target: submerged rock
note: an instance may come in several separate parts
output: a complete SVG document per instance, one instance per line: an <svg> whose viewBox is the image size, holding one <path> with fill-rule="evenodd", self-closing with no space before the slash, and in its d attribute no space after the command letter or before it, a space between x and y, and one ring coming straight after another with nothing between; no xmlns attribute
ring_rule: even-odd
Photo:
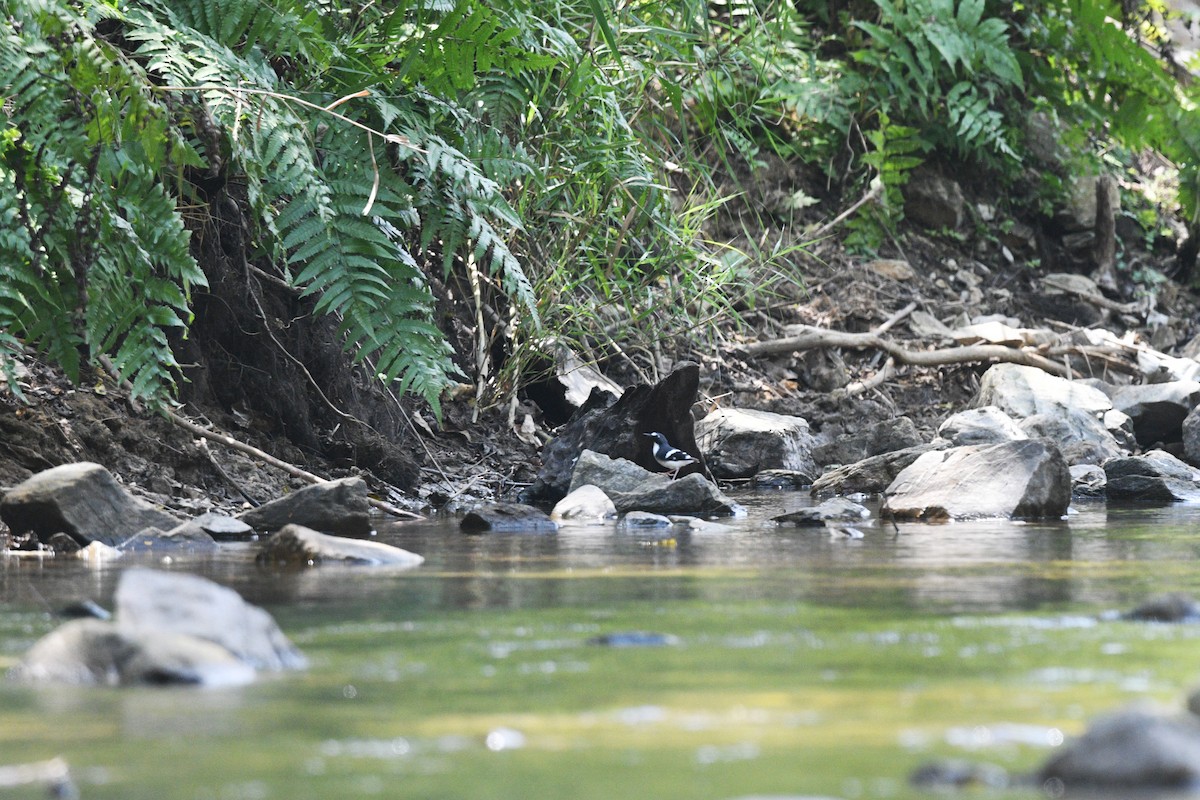
<svg viewBox="0 0 1200 800"><path fill-rule="evenodd" d="M290 524L273 534L264 544L257 557L258 564L320 565L337 563L351 565L416 567L425 561L422 556L381 542L367 541L327 535L303 526Z"/></svg>
<svg viewBox="0 0 1200 800"><path fill-rule="evenodd" d="M144 529L120 544L117 549L124 553L152 553L209 552L220 549L215 540L195 519L183 523L167 531L152 527Z"/></svg>
<svg viewBox="0 0 1200 800"><path fill-rule="evenodd" d="M30 682L47 682L86 685L162 685L167 684L234 685L251 682L255 674L255 668L240 660L224 647L197 637L169 631L151 631L130 629L116 622L93 619L79 619L66 623L37 642L11 673L15 679Z"/></svg>
<svg viewBox="0 0 1200 800"><path fill-rule="evenodd" d="M216 685L242 684L252 680L257 669L276 670L303 668L306 659L293 647L264 610L245 603L237 593L197 576L134 568L123 573L117 588L115 619L74 619L38 640L12 671L14 679L35 682L56 682L89 685L142 685L181 684Z"/></svg>
<svg viewBox="0 0 1200 800"><path fill-rule="evenodd" d="M256 530L274 532L292 523L340 536L363 537L370 535L372 530L368 489L365 481L359 477L349 477L303 487L289 494L238 515L239 519Z"/></svg>
<svg viewBox="0 0 1200 800"><path fill-rule="evenodd" d="M995 790L1007 788L1011 782L1008 773L1004 768L993 764L974 762L957 759L943 759L921 764L908 776L911 785L942 792L977 787Z"/></svg>
<svg viewBox="0 0 1200 800"><path fill-rule="evenodd" d="M856 522L870 518L870 511L865 507L846 498L837 497L829 499L817 506L804 508L772 517L773 521L782 524L790 524L798 526L821 526L829 522Z"/></svg>
<svg viewBox="0 0 1200 800"><path fill-rule="evenodd" d="M642 511L632 511L623 516L619 523L620 528L664 528L672 526L672 521L668 516Z"/></svg>
<svg viewBox="0 0 1200 800"><path fill-rule="evenodd" d="M0 516L14 534L33 532L41 542L48 542L54 533L66 533L83 547L94 541L111 546L117 546L144 528L153 527L164 529L174 528L180 521L173 516L153 507L128 493L103 466L88 461L60 466L38 473L6 492L0 506Z"/></svg>
<svg viewBox="0 0 1200 800"><path fill-rule="evenodd" d="M751 486L756 489L797 489L811 485L814 481L814 476L800 471L771 469L758 472L751 478Z"/></svg>
<svg viewBox="0 0 1200 800"><path fill-rule="evenodd" d="M1032 518L1057 518L1066 513L1071 494L1071 477L1067 465L1055 447L1040 440L1023 440L990 445L965 446L924 454L898 475L886 491L887 502L882 513L891 517L932 521L961 518L1001 517Z"/></svg>
<svg viewBox="0 0 1200 800"><path fill-rule="evenodd" d="M559 525L542 511L531 506L515 503L484 503L476 506L466 514L460 523L460 529L467 533L502 532L533 533L555 533Z"/></svg>
<svg viewBox="0 0 1200 800"><path fill-rule="evenodd" d="M553 507L550 518L561 523L578 524L603 523L617 515L617 510L611 499L599 487L589 484L585 484L574 489Z"/></svg>

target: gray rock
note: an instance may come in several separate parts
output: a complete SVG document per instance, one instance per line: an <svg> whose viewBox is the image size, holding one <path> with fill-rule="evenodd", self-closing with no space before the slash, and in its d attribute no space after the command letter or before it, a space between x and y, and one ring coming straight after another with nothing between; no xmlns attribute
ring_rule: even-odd
<svg viewBox="0 0 1200 800"><path fill-rule="evenodd" d="M1196 621L1200 616L1200 609L1192 596L1182 593L1170 593L1151 597L1124 615L1126 619L1138 621L1174 623Z"/></svg>
<svg viewBox="0 0 1200 800"><path fill-rule="evenodd" d="M327 535L303 526L290 524L275 533L267 539L259 553L257 559L260 564L296 564L303 565L336 564L411 567L419 566L425 560L422 556L384 543Z"/></svg>
<svg viewBox="0 0 1200 800"><path fill-rule="evenodd" d="M1006 363L993 365L984 374L971 407L995 406L1010 416L1019 420L1038 414L1057 414L1069 409L1091 413L1099 417L1114 406L1104 393L1093 387L1054 376L1034 367Z"/></svg>
<svg viewBox="0 0 1200 800"><path fill-rule="evenodd" d="M65 532L83 546L95 541L114 547L144 528L155 527L167 530L180 523L177 518L130 495L103 466L88 461L56 467L36 474L7 492L0 504L0 517L15 534L34 532L40 541L47 542L54 533Z"/></svg>
<svg viewBox="0 0 1200 800"><path fill-rule="evenodd" d="M214 512L208 512L190 521L217 540L242 540L250 537L255 530L244 521L227 515Z"/></svg>
<svg viewBox="0 0 1200 800"><path fill-rule="evenodd" d="M980 444L989 444L1030 438L1010 416L996 406L985 406L966 410L952 415L939 426L937 434L957 446Z"/></svg>
<svg viewBox="0 0 1200 800"><path fill-rule="evenodd" d="M1030 416L1020 422L1019 427L1029 438L1044 438L1055 442L1068 464L1102 464L1106 460L1126 454L1115 438L1105 427L1101 420L1093 414L1069 408L1052 413L1041 413Z"/></svg>
<svg viewBox="0 0 1200 800"><path fill-rule="evenodd" d="M1133 709L1120 711L1094 721L1083 736L1065 745L1050 757L1037 772L1036 779L1040 786L1052 780L1067 791L1088 790L1132 791L1154 789L1171 789L1190 790L1200 783L1200 720L1192 716L1165 716L1142 710Z"/></svg>
<svg viewBox="0 0 1200 800"><path fill-rule="evenodd" d="M516 503L486 503L475 506L464 517L460 523L460 529L467 533L502 532L543 534L556 532L559 525L542 511L534 507Z"/></svg>
<svg viewBox="0 0 1200 800"><path fill-rule="evenodd" d="M909 776L910 784L930 790L945 793L980 787L993 790L1007 788L1010 783L1008 772L998 765L953 759L943 759L921 764Z"/></svg>
<svg viewBox="0 0 1200 800"><path fill-rule="evenodd" d="M756 489L798 489L804 486L810 486L814 481L814 476L805 473L792 470L762 470L754 475L751 480L751 486Z"/></svg>
<svg viewBox="0 0 1200 800"><path fill-rule="evenodd" d="M835 441L813 448L812 457L819 464L843 464L854 463L875 455L902 450L922 443L923 439L909 417L881 420L867 425L855 433L838 437Z"/></svg>
<svg viewBox="0 0 1200 800"><path fill-rule="evenodd" d="M917 170L912 175L904 188L904 213L906 218L928 228L939 229L943 228L956 229L962 224L964 216L965 200L960 186L956 181L941 176L928 170Z"/></svg>
<svg viewBox="0 0 1200 800"><path fill-rule="evenodd" d="M673 524L671 519L664 515L641 511L631 511L623 516L619 523L619 527L626 528L656 528L669 527Z"/></svg>
<svg viewBox="0 0 1200 800"><path fill-rule="evenodd" d="M586 484L598 486L613 502L620 513L639 510L665 514L679 513L740 515L744 512L740 506L728 498L713 484L700 475L695 473L673 480L661 474L651 473L637 465L624 459L612 459L607 456L585 450L578 459L571 480L571 490Z"/></svg>
<svg viewBox="0 0 1200 800"><path fill-rule="evenodd" d="M695 424L696 440L714 475L721 478L745 478L765 469L784 469L816 474L818 470L812 455L816 442L804 418L748 409L717 409Z"/></svg>
<svg viewBox="0 0 1200 800"><path fill-rule="evenodd" d="M906 449L874 456L855 463L830 470L821 475L812 485L811 491L814 496L857 493L876 494L882 493L894 480L898 474L924 453L945 449L949 444L944 441L919 445Z"/></svg>
<svg viewBox="0 0 1200 800"><path fill-rule="evenodd" d="M689 532L699 534L727 534L734 533L738 530L732 526L721 523L686 515L671 515L667 518L674 524L684 526Z"/></svg>
<svg viewBox="0 0 1200 800"><path fill-rule="evenodd" d="M870 518L870 513L867 508L846 498L836 497L827 500L817 506L804 508L772 517L773 521L782 524L791 524L799 526L821 526L828 522L856 522Z"/></svg>
<svg viewBox="0 0 1200 800"><path fill-rule="evenodd" d="M1072 495L1076 497L1091 498L1099 498L1105 496L1107 480L1106 474L1103 468L1094 464L1080 464L1069 466L1072 480Z"/></svg>
<svg viewBox="0 0 1200 800"><path fill-rule="evenodd" d="M1193 483L1200 479L1200 471L1190 466L1173 455L1163 450L1152 450L1140 455L1111 459L1103 465L1109 479L1133 475L1173 478L1184 482Z"/></svg>
<svg viewBox="0 0 1200 800"><path fill-rule="evenodd" d="M219 546L210 534L195 520L189 520L167 531L152 527L144 529L118 545L117 549L124 553L157 553L161 554L207 552L218 551Z"/></svg>
<svg viewBox="0 0 1200 800"><path fill-rule="evenodd" d="M1200 382L1190 380L1119 387L1113 394L1112 401L1115 408L1125 413L1131 418L1137 442L1144 447L1159 442L1177 442L1182 440L1182 425L1189 412L1200 403Z"/></svg>
<svg viewBox="0 0 1200 800"><path fill-rule="evenodd" d="M1103 464L1107 478L1106 493L1110 500L1164 505L1176 502L1191 502L1200 501L1200 488L1195 471L1189 466L1165 451L1157 450L1141 455L1111 459Z"/></svg>
<svg viewBox="0 0 1200 800"><path fill-rule="evenodd" d="M990 445L965 446L922 455L898 475L886 491L887 501L884 511L888 516L927 521L981 517L1056 518L1066 513L1071 494L1071 476L1067 465L1055 446L1040 440L1024 440Z"/></svg>
<svg viewBox="0 0 1200 800"><path fill-rule="evenodd" d="M372 528L369 516L370 509L367 485L361 477L349 477L308 486L238 515L239 519L256 530L274 532L292 523L340 536L363 537L370 535Z"/></svg>
<svg viewBox="0 0 1200 800"><path fill-rule="evenodd" d="M1185 418L1181 427L1184 456L1189 463L1200 466L1200 405L1191 410Z"/></svg>
<svg viewBox="0 0 1200 800"><path fill-rule="evenodd" d="M149 635L164 632L183 634L212 642L232 653L237 659L257 669L277 670L302 668L306 662L303 656L287 639L267 612L246 602L234 591L195 575L131 567L122 573L115 595L115 616L123 631Z"/></svg>
<svg viewBox="0 0 1200 800"><path fill-rule="evenodd" d="M586 484L576 488L554 506L550 515L551 519L561 523L578 524L603 523L617 515L617 510L611 499L597 486Z"/></svg>
<svg viewBox="0 0 1200 800"><path fill-rule="evenodd" d="M66 623L37 641L12 671L11 676L20 681L41 683L46 682L85 685L157 685L170 684L237 685L251 681L255 674L254 668L236 657L226 648L205 639L170 631L131 629L117 622L94 619L78 619Z"/></svg>

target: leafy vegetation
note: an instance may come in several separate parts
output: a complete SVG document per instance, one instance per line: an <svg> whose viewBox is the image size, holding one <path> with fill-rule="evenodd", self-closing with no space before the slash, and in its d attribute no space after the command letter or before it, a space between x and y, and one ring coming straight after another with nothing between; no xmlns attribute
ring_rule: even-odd
<svg viewBox="0 0 1200 800"><path fill-rule="evenodd" d="M194 292L210 284L217 265L200 260L196 237L231 201L248 219L242 268L300 291L315 313L334 316L344 348L388 384L426 399L437 411L443 390L465 372L483 384L497 342L507 345L509 390L549 337L567 341L599 358L615 357L650 378L664 345L693 339L716 319L735 319L765 275L801 284L794 243L765 246L744 236L739 249L707 239L708 221L735 197L727 182L776 160L802 161L826 176L841 207L874 192L848 224L848 245L878 251L899 235L903 186L924 161L964 161L1007 181L1025 166L1026 122L1032 100L1098 159L1104 143L1157 148L1181 167L1180 200L1194 230L1200 230L1200 131L1192 88L1172 73L1152 3L1064 0L1036 4L957 0L878 0L841 4L775 0L606 5L598 0L524 0L501 8L410 0L386 6L292 0L129 0L0 0L0 87L6 114L0 154L0 349L34 346L77 378L84 363L107 357L140 397L167 400L179 376L172 344L188 332ZM470 333L472 348L451 335L454 316Z"/></svg>

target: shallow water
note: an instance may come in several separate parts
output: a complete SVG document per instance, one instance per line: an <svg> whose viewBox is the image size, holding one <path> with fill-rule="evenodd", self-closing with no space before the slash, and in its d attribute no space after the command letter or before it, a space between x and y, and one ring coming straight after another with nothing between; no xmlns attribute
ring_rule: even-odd
<svg viewBox="0 0 1200 800"><path fill-rule="evenodd" d="M312 663L307 672L269 677L251 686L223 690L31 688L0 682L0 764L64 757L85 798L698 798L734 798L754 795L917 798L928 794L906 784L912 768L935 757L970 758L1028 771L1095 715L1139 699L1177 707L1200 673L1200 625L1152 625L1104 620L1103 614L1162 591L1200 592L1200 506L1120 510L1085 504L1062 523L1024 524L995 521L939 525L861 526L863 539L764 523L763 517L809 503L802 493L740 496L752 513L726 533L663 535L604 527L565 529L557 535L463 535L452 519L380 528L379 539L426 555L426 565L411 571L329 568L284 573L255 568L249 546L229 549L218 559L178 560L163 567L207 575L269 609ZM121 562L97 570L73 561L0 560L0 666L12 663L37 638L61 622L48 611L87 596L109 606ZM42 789L0 790L0 797L43 797Z"/></svg>

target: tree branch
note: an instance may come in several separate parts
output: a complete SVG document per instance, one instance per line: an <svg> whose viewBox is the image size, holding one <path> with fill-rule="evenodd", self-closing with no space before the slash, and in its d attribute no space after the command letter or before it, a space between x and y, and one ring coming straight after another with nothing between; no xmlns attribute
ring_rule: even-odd
<svg viewBox="0 0 1200 800"><path fill-rule="evenodd" d="M738 349L747 356L767 355L823 348L874 349L887 353L896 363L918 366L934 366L993 361L1012 363L1036 367L1055 375L1068 378L1073 377L1072 371L1065 365L1051 360L1040 353L1027 349L1018 349L1000 345L981 344L928 351L916 351L907 349L874 333L850 333L805 326L801 326L801 334L775 340L747 344Z"/></svg>

